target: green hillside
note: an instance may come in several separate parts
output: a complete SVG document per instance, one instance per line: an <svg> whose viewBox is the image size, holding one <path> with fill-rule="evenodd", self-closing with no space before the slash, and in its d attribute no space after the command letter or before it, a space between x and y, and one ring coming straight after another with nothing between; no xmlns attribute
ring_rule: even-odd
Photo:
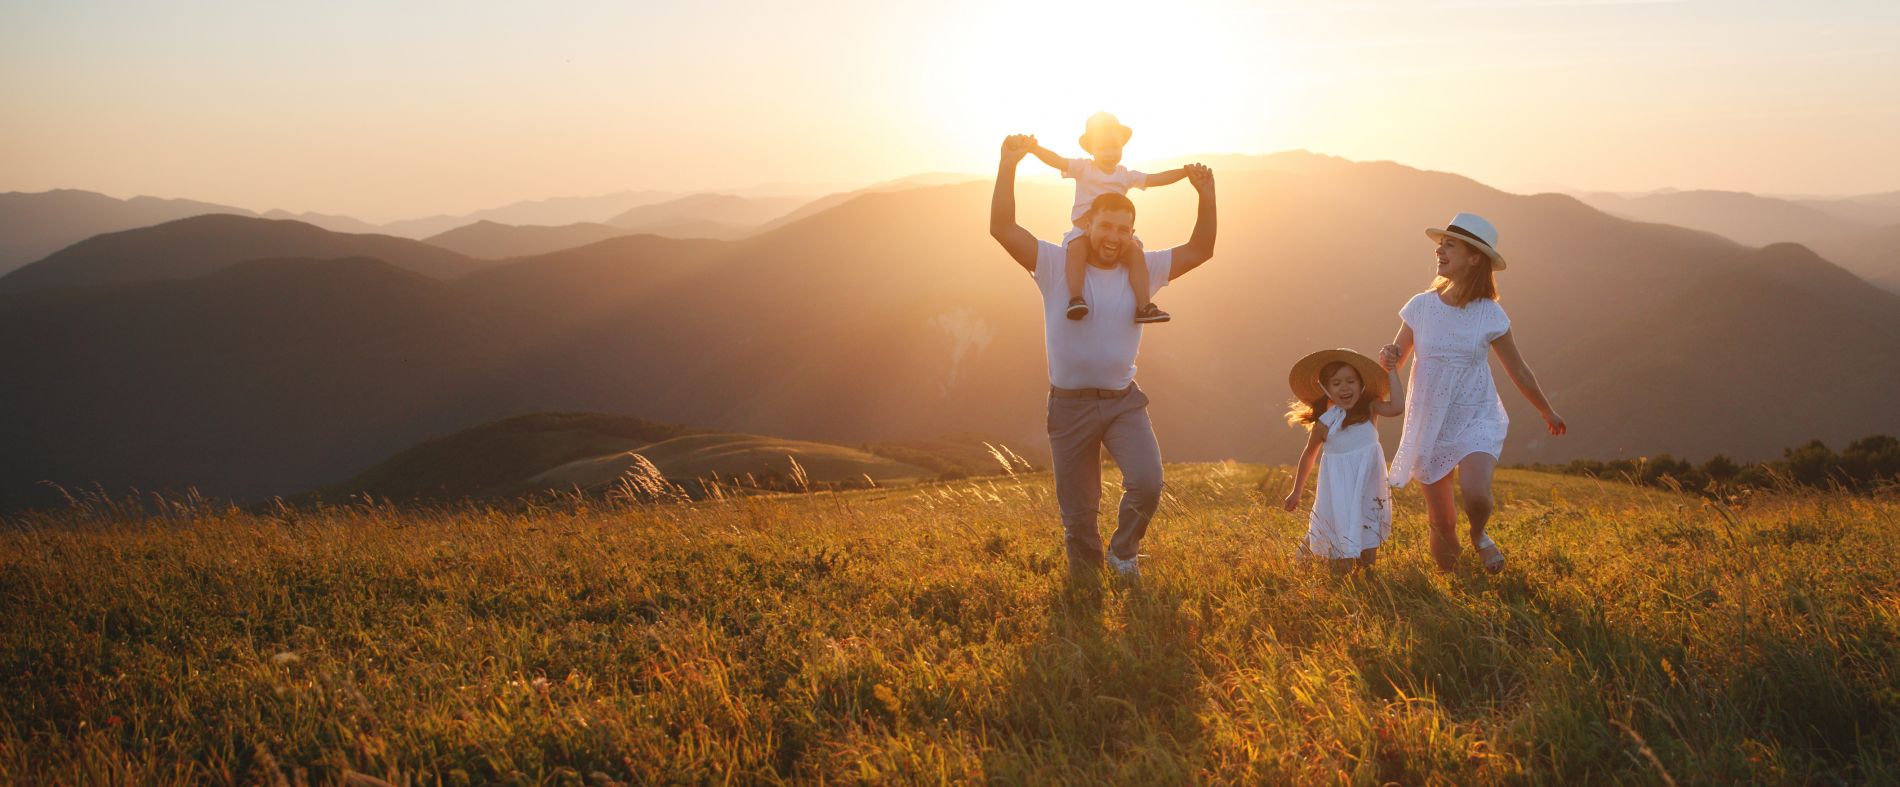
<svg viewBox="0 0 1900 787"><path fill-rule="evenodd" d="M747 434L715 433L625 416L596 413L537 413L498 420L418 444L347 480L298 499L340 500L365 495L373 499L403 502L509 498L549 490L593 490L613 484L632 463L629 452L637 452L674 483L695 489L698 480L713 476L745 485L784 489L796 488L789 458L796 458L807 485L864 486L873 483L996 474L1003 468L983 437L968 434L950 435L935 439L850 446ZM1016 468L1029 462L1013 455Z"/></svg>
<svg viewBox="0 0 1900 787"><path fill-rule="evenodd" d="M589 413L538 413L495 421L416 445L345 482L322 490L325 496L338 497L360 493L393 500L445 500L488 497L519 492L529 477L566 462L624 451L691 432L688 428L628 417Z"/></svg>
<svg viewBox="0 0 1900 787"><path fill-rule="evenodd" d="M614 508L584 497L514 515L475 505L404 511L380 503L255 513L188 502L134 522L101 502L12 522L0 538L0 783L336 783L363 773L396 784L581 784L842 782L1515 784L1896 783L1900 768L1900 500L1840 495L1763 494L1735 511L1655 489L1523 471L1500 471L1498 537L1513 561L1503 575L1484 575L1470 554L1455 575L1430 569L1417 490L1396 496L1395 538L1374 571L1339 579L1292 556L1304 519L1275 507L1287 471L1232 464L1172 466L1140 584L1067 581L1047 474L887 489Z"/></svg>
<svg viewBox="0 0 1900 787"><path fill-rule="evenodd" d="M749 486L759 486L769 478L789 479L803 473L806 485L847 483L866 486L865 478L875 483L933 478L936 474L923 467L892 461L862 450L836 445L744 434L695 434L668 439L619 453L568 462L536 475L528 483L545 488L596 488L612 484L626 472L635 454L646 459L668 479L757 479Z"/></svg>

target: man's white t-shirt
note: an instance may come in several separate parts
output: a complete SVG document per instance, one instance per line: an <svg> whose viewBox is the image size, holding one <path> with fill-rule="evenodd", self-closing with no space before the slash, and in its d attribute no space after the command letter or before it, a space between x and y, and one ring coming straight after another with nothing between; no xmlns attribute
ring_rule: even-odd
<svg viewBox="0 0 1900 787"><path fill-rule="evenodd" d="M1088 158L1068 159L1063 177L1077 181L1072 214L1072 223L1079 222L1092 206L1095 199L1105 193L1125 194L1132 188L1147 189L1149 174L1117 165L1113 172L1105 173Z"/></svg>
<svg viewBox="0 0 1900 787"><path fill-rule="evenodd" d="M1084 319L1070 320L1065 316L1069 297L1065 275L1066 252L1063 246L1039 240L1034 276L1044 303L1046 352L1051 385L1055 387L1121 389L1133 382L1136 370L1135 361L1142 333L1142 325L1134 322L1135 301L1125 269L1086 267L1083 292L1091 311ZM1150 271L1151 297L1168 283L1172 264L1172 249L1143 252Z"/></svg>

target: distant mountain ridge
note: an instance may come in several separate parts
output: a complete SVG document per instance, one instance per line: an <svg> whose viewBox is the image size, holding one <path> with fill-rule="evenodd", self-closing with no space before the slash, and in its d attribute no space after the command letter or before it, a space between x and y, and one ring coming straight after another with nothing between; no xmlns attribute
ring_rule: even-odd
<svg viewBox="0 0 1900 787"><path fill-rule="evenodd" d="M1644 195L1621 195L1588 192L1575 195L1581 200L1610 214L1643 221L1656 222L1707 231L1756 247L1789 241L1806 245L1888 291L1900 293L1900 245L1890 227L1900 227L1900 202L1882 203L1893 195L1873 195L1849 199L1786 199L1739 192L1699 190L1668 190Z"/></svg>
<svg viewBox="0 0 1900 787"><path fill-rule="evenodd" d="M164 199L142 196L124 200L74 188L35 193L12 192L0 193L0 276L73 244L99 234L141 227L192 216L213 213L252 215L250 211L230 206L182 199Z"/></svg>
<svg viewBox="0 0 1900 787"><path fill-rule="evenodd" d="M483 221L506 225L561 226L579 223L599 223L634 207L677 199L687 195L679 192L651 190L626 190L608 194L588 197L561 197L517 202L502 206L459 215L440 215L390 222L382 226L382 231L397 236L419 239L439 235L454 229Z"/></svg>
<svg viewBox="0 0 1900 787"><path fill-rule="evenodd" d="M855 445L966 431L995 435L1033 458L1042 451L1046 380L1038 299L1031 280L986 235L989 182L862 194L805 218L734 242L633 235L513 261L441 281L378 264L259 263L189 280L0 294L0 404L0 506L45 500L35 481L200 490L248 498L296 492L350 477L409 445L496 419L531 411L625 413L713 430ZM1215 259L1156 296L1177 318L1145 332L1139 372L1167 458L1290 461L1302 438L1280 422L1287 364L1316 347L1378 348L1395 332L1397 308L1430 281L1430 248L1420 231L1466 209L1494 219L1514 265L1499 276L1515 337L1573 431L1553 440L1507 383L1502 393L1513 420L1505 463L1652 455L1766 457L1792 444L1900 432L1900 416L1887 405L1900 386L1900 296L1882 292L1799 245L1752 248L1704 232L1615 218L1564 195L1512 195L1456 175L1298 155L1272 166L1218 170L1222 233ZM1193 219L1194 190L1183 185L1136 194L1141 235L1154 249L1182 241ZM1058 184L1022 184L1018 217L1043 239L1061 235L1070 191ZM1391 447L1399 423L1381 424Z"/></svg>
<svg viewBox="0 0 1900 787"><path fill-rule="evenodd" d="M59 288L123 284L197 277L246 260L280 257L375 257L401 268L441 279L473 271L487 264L454 252L412 240L382 235L337 234L300 221L263 219L229 214L205 214L152 226L96 236L0 277L0 293Z"/></svg>
<svg viewBox="0 0 1900 787"><path fill-rule="evenodd" d="M424 242L474 258L495 260L544 254L585 245L633 233L627 229L598 223L578 223L555 227L530 225L514 226L484 220L427 238Z"/></svg>
<svg viewBox="0 0 1900 787"><path fill-rule="evenodd" d="M607 219L604 223L634 232L664 235L669 237L730 239L742 236L757 227L795 210L811 201L809 197L742 197L724 194L696 194L666 202L636 207Z"/></svg>

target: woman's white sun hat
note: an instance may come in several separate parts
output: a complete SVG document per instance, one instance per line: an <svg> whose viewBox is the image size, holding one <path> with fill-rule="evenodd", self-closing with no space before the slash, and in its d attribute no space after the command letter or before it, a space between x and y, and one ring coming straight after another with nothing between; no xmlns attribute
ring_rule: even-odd
<svg viewBox="0 0 1900 787"><path fill-rule="evenodd" d="M1497 248L1498 233L1495 227L1487 220L1475 214L1462 212L1457 214L1444 229L1428 228L1425 232L1426 236L1436 243L1441 241L1446 236L1456 237L1484 253L1492 260L1493 270L1504 270L1507 262Z"/></svg>

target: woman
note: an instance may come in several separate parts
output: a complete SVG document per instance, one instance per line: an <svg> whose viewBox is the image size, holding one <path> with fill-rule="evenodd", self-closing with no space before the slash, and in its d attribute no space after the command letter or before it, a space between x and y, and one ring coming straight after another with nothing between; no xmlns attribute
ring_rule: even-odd
<svg viewBox="0 0 1900 787"><path fill-rule="evenodd" d="M1489 573L1503 570L1504 554L1484 530L1493 510L1491 483L1509 421L1491 376L1487 354L1494 351L1517 389L1541 413L1552 436L1566 434L1565 422L1551 407L1515 345L1507 315L1499 305L1494 273L1507 267L1497 248L1497 231L1488 221L1471 213L1459 213L1445 229L1428 229L1425 235L1436 243L1436 277L1430 290L1413 297L1400 312L1402 324L1393 343L1382 350L1382 361L1396 367L1417 351L1408 386L1411 396L1401 440L1389 472L1390 483L1400 487L1415 478L1423 485L1430 527L1431 551L1441 570L1453 570L1458 555L1454 478L1463 497L1471 542Z"/></svg>

